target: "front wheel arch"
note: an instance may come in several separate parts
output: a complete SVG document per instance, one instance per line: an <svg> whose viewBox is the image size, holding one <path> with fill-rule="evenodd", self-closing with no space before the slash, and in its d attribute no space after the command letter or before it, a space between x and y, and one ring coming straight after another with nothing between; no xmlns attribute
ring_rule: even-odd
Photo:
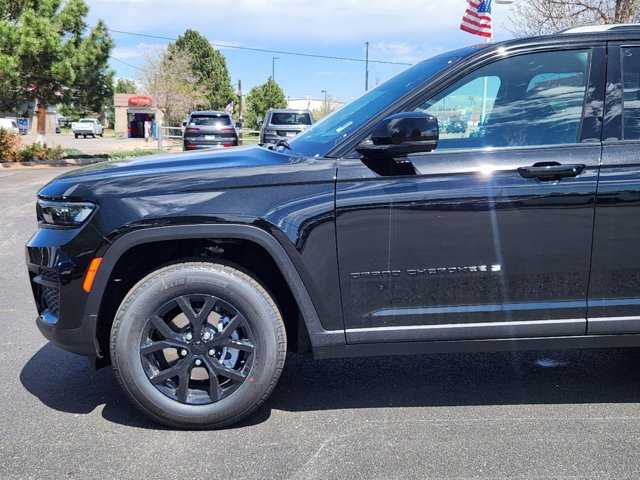
<svg viewBox="0 0 640 480"><path fill-rule="evenodd" d="M218 239L229 241L239 240L248 242L262 249L278 271L291 296L290 304L295 308L293 312L282 311L289 341L289 349L300 353L313 352L317 347L330 346L340 346L345 344L344 330L327 331L321 325L318 314L298 272L280 244L268 233L256 227L245 225L192 225L176 227L163 227L141 230L129 233L118 239L101 255L100 251L97 256L103 256L103 261L89 296L86 313L98 317L96 334L99 346L97 366L108 365L108 332L119 301L115 305L109 312L110 305L103 300L107 290L107 284L113 286L114 270L122 259L126 259L126 254L137 247L143 249L154 243L165 245L172 242L184 245L188 241L197 242ZM194 254L176 256L163 264L173 263L186 258L194 259ZM233 262L243 267L242 263ZM211 258L207 261L216 261Z"/></svg>

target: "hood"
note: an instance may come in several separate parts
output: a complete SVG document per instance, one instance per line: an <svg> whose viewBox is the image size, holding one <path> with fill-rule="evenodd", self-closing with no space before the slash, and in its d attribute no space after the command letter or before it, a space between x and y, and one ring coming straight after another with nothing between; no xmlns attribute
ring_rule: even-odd
<svg viewBox="0 0 640 480"><path fill-rule="evenodd" d="M230 149L215 149L190 152L160 154L102 162L78 169L57 177L55 181L68 181L79 182L87 180L96 180L102 178L111 178L117 176L145 175L162 173L217 169L249 167L261 165L270 165L287 163L294 161L291 156L256 146L249 146Z"/></svg>
<svg viewBox="0 0 640 480"><path fill-rule="evenodd" d="M105 195L126 195L157 192L165 194L187 192L209 191L213 189L263 186L287 183L297 183L317 180L316 175L322 172L321 176L326 180L326 172L336 163L330 159L307 158L267 149L256 145L217 150L208 150L183 153L157 155L105 162L78 169L61 175L40 190L39 195L46 198L90 199Z"/></svg>

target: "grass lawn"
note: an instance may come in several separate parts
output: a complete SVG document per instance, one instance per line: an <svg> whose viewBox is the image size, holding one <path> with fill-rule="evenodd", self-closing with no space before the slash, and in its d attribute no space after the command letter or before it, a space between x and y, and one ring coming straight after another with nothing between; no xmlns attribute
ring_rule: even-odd
<svg viewBox="0 0 640 480"><path fill-rule="evenodd" d="M68 148L64 150L67 158L80 159L120 159L125 158L147 156L166 152L159 150L146 150L124 151L120 151L108 153L94 154L86 154L75 148Z"/></svg>

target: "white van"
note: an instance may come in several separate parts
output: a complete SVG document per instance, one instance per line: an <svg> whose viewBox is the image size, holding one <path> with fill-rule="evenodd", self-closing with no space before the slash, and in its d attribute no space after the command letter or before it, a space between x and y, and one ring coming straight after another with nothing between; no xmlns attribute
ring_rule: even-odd
<svg viewBox="0 0 640 480"><path fill-rule="evenodd" d="M19 128L16 121L12 119L4 118L0 118L0 129L3 129L15 134L19 134L20 132Z"/></svg>

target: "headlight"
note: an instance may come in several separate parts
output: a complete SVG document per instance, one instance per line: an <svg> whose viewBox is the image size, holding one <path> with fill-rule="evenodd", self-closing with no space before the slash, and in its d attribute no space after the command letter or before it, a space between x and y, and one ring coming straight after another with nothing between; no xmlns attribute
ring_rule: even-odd
<svg viewBox="0 0 640 480"><path fill-rule="evenodd" d="M95 208L94 204L86 202L81 203L71 202L55 202L42 200L38 200L37 208L38 214L38 219L43 223L49 225L70 227L79 226L88 218Z"/></svg>

